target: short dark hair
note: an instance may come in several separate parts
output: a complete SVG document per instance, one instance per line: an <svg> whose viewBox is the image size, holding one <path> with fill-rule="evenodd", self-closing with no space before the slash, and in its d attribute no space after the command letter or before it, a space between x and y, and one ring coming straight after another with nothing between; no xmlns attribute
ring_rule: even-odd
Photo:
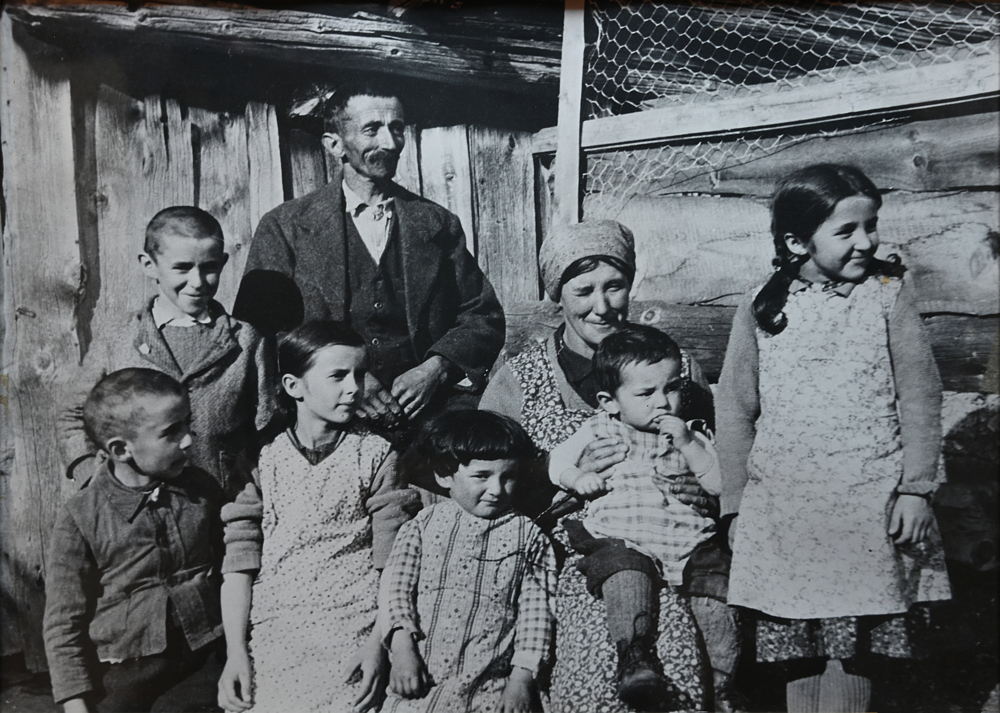
<svg viewBox="0 0 1000 713"><path fill-rule="evenodd" d="M527 463L538 457L538 452L524 428L511 418L487 410L457 410L444 412L422 426L401 459L399 469L406 483L433 481L433 475L448 477L454 475L461 465L466 465L473 460L489 460L512 459ZM518 469L519 475L525 469Z"/></svg>
<svg viewBox="0 0 1000 713"><path fill-rule="evenodd" d="M158 212L147 225L143 249L146 254L153 258L162 253L162 239L166 233L186 238L196 239L213 238L223 242L224 238L223 231L218 221L210 214L202 209L192 206L172 206Z"/></svg>
<svg viewBox="0 0 1000 713"><path fill-rule="evenodd" d="M107 440L115 436L131 435L139 415L139 399L150 396L172 396L188 399L187 392L182 384L168 374L149 368L127 368L110 373L100 379L90 392L84 404L83 415L85 431L94 445L103 450Z"/></svg>
<svg viewBox="0 0 1000 713"><path fill-rule="evenodd" d="M324 116L324 130L329 133L341 133L341 122L343 115L350 100L358 96L385 97L401 100L398 92L386 84L377 80L370 79L361 81L346 83L338 87L324 104L323 112Z"/></svg>
<svg viewBox="0 0 1000 713"><path fill-rule="evenodd" d="M680 348L672 338L656 328L644 325L628 324L616 332L604 338L596 350L593 361L596 382L598 390L614 395L622 383L622 371L625 366L631 364L652 364L667 360L681 361Z"/></svg>

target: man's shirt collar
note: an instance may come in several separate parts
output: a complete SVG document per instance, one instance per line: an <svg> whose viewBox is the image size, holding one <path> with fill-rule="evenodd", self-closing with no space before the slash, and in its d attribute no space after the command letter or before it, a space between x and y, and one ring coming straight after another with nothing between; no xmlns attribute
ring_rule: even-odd
<svg viewBox="0 0 1000 713"><path fill-rule="evenodd" d="M345 179L342 182L342 188L345 199L345 206L347 213L356 218L362 212L370 207L382 206L384 209L392 206L393 199L391 195L383 194L372 199L371 202L365 202L350 188Z"/></svg>

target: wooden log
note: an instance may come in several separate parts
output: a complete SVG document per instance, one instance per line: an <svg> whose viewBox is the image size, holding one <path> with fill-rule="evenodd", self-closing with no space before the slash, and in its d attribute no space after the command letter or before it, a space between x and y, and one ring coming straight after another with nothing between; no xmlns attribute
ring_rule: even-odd
<svg viewBox="0 0 1000 713"><path fill-rule="evenodd" d="M530 133L509 132L483 127L470 127L469 136L472 176L475 191L478 261L494 287L502 303L519 299L531 299L537 296L538 288L536 235L533 184L533 163L530 151Z"/></svg>
<svg viewBox="0 0 1000 713"><path fill-rule="evenodd" d="M550 232L554 215L555 202L554 191L554 178L555 174L554 167L555 158L554 154L536 154L534 155L535 163L535 187L537 220L536 225L539 247L545 240ZM531 148L534 150L534 141Z"/></svg>
<svg viewBox="0 0 1000 713"><path fill-rule="evenodd" d="M269 210L283 202L282 174L278 127L276 111L272 105L256 102L248 102L245 110L246 120L249 181L249 215L251 231L255 230L262 216ZM245 247L249 250L249 243L252 236L252 231L245 240ZM242 275L242 264L238 274Z"/></svg>
<svg viewBox="0 0 1000 713"><path fill-rule="evenodd" d="M82 280L77 221L70 84L68 78L31 62L21 45L13 39L10 19L5 13L0 20L0 139L3 155L3 186L6 212L4 230L4 299L6 332L2 357L3 389L0 393L8 398L2 450L6 470L0 503L0 529L5 570L2 578L4 610L9 626L4 628L3 653L23 651L28 667L38 671L46 668L41 632L45 554L57 508L71 489L62 474L63 467L50 439L55 427L55 415L73 378L68 366L77 363L78 349L74 326L74 308ZM11 444L16 457L10 462Z"/></svg>
<svg viewBox="0 0 1000 713"><path fill-rule="evenodd" d="M222 226L228 262L220 277L219 288L216 299L230 311L242 276L253 226L250 215L250 178L248 154L246 117L242 114L219 113L191 107L188 112L193 130L198 137L199 163L200 169L196 188L197 204L216 218Z"/></svg>
<svg viewBox="0 0 1000 713"><path fill-rule="evenodd" d="M793 87L777 82L755 86L753 90L720 98L706 93L699 98L682 103L672 102L670 107L587 120L582 125L580 145L585 150L631 146L679 138L722 138L768 127L787 130L841 119L883 116L891 112L910 113L918 108L942 107L986 99L994 102L1000 88L1000 72L997 61L1000 45L995 41L981 45L980 50L951 63L864 73L851 67L837 68L817 77L816 81ZM535 152L554 150L557 139L556 129L544 129L536 135ZM831 81L836 81L837 92L830 92Z"/></svg>
<svg viewBox="0 0 1000 713"><path fill-rule="evenodd" d="M751 142L734 141L706 142L699 146L688 145L641 148L630 151L598 152L587 156L588 173L601 179L599 184L590 183L587 190L611 194L661 195L696 192L725 195L770 196L777 182L791 171L811 163L830 162L854 164L863 170L878 186L890 189L920 191L948 190L964 186L996 186L1000 181L1000 128L996 113L977 113L946 118L879 124L838 133L794 135ZM634 163L646 164L646 177L641 177Z"/></svg>
<svg viewBox="0 0 1000 713"><path fill-rule="evenodd" d="M970 315L950 314L934 314L924 316L924 324L928 331L933 351L946 389L965 392L984 391L983 377L1000 328L1000 318L996 315L982 317Z"/></svg>
<svg viewBox="0 0 1000 713"><path fill-rule="evenodd" d="M924 315L924 320L945 389L953 391L980 391L983 387L983 376L1000 322L998 315L983 317L955 314ZM721 370L735 308L729 307L674 304L654 300L632 302L629 317L631 321L656 327L669 334L696 359L710 381L716 382ZM507 335L500 361L518 354L533 341L544 341L562 322L560 308L549 300L541 301L518 301L506 305Z"/></svg>
<svg viewBox="0 0 1000 713"><path fill-rule="evenodd" d="M92 324L93 342L85 358L86 373L114 369L120 361L121 330L128 327L128 316L140 308L157 290L155 283L143 276L136 258L142 248L146 224L160 210L173 205L195 205L195 182L189 119L184 119L176 102L151 95L141 101L103 86L99 92L95 122L99 195L98 228L100 247L99 270L86 289L98 291Z"/></svg>
<svg viewBox="0 0 1000 713"><path fill-rule="evenodd" d="M734 305L741 294L768 277L773 251L767 203L757 199L708 196L635 197L613 216L633 230L636 240L638 270L633 290L636 299L659 299L670 303ZM916 289L921 311L979 314L998 314L998 260L995 251L1000 195L993 191L915 194L897 191L887 194L880 214L881 254L898 253L910 270L909 276ZM587 218L604 215L593 211L585 204Z"/></svg>
<svg viewBox="0 0 1000 713"><path fill-rule="evenodd" d="M725 106L711 97L665 108L587 121L582 126L581 145L586 148L630 145L670 137L722 134L766 127L789 127L844 118L877 115L899 107L931 107L995 96L1000 92L1000 68L997 63L998 43L991 42L987 50L950 63L863 73L849 67L831 71L829 78L837 82L837 92L831 92L827 77L792 88L776 83L756 87L754 92L725 99Z"/></svg>
<svg viewBox="0 0 1000 713"><path fill-rule="evenodd" d="M290 129L288 137L288 148L291 173L292 197L297 198L307 194L325 185L327 178L327 170L324 155L325 151L319 138L300 129Z"/></svg>
<svg viewBox="0 0 1000 713"><path fill-rule="evenodd" d="M436 127L425 129L420 133L420 172L423 196L447 208L459 217L465 234L467 247L472 255L477 255L476 228L469 147L468 128L464 126Z"/></svg>
<svg viewBox="0 0 1000 713"><path fill-rule="evenodd" d="M117 2L10 6L8 13L32 32L65 44L79 45L133 42L144 46L169 45L176 50L212 48L250 58L318 66L326 70L333 65L344 71L378 72L417 79L432 79L475 88L488 86L509 91L523 91L534 86L549 92L557 85L559 61L557 42L502 36L444 39L429 36L422 29L406 22L361 12L345 17L286 10L279 12L257 9L228 9L186 5L147 5L135 10Z"/></svg>

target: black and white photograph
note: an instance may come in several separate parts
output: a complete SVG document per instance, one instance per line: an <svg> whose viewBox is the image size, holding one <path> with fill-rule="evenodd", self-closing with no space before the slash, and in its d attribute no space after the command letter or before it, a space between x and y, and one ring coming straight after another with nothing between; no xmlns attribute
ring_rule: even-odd
<svg viewBox="0 0 1000 713"><path fill-rule="evenodd" d="M698 713L1000 713L1000 4L994 0L877 2L733 0L386 0L375 2L164 0L0 0L0 710L4 713Z"/></svg>

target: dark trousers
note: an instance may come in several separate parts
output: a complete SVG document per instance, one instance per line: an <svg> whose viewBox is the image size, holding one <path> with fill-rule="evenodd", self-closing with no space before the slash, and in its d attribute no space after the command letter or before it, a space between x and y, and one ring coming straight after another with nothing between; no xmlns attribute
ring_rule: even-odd
<svg viewBox="0 0 1000 713"><path fill-rule="evenodd" d="M171 625L168 631L168 647L163 653L128 660L114 664L102 664L102 682L106 695L95 704L98 713L130 713L152 711L163 713L199 713L219 710L217 703L217 685L225 663L223 639L218 640L195 651L191 650L180 631Z"/></svg>

